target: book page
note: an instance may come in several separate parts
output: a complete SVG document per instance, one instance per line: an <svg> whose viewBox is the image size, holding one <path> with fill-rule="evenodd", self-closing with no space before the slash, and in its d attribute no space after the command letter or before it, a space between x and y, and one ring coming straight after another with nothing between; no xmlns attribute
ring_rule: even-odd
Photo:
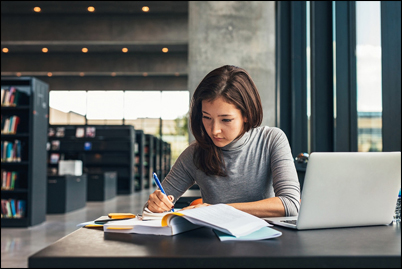
<svg viewBox="0 0 402 269"><path fill-rule="evenodd" d="M225 204L217 204L209 206L179 211L179 212L183 214L185 218L192 222L192 223L217 229L218 230L227 233L229 233L237 237L239 236L243 236L258 230L266 226L272 226L263 220L257 217L242 211L235 209L235 208Z"/></svg>

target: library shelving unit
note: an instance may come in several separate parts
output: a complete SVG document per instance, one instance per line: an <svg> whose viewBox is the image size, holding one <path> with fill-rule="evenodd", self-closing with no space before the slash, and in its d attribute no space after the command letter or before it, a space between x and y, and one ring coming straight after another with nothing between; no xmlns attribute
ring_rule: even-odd
<svg viewBox="0 0 402 269"><path fill-rule="evenodd" d="M47 203L46 196L47 185L46 168L46 149L49 107L48 108L49 92L49 85L33 77L1 77L1 121L2 125L1 134L1 168L2 178L1 201L2 206L1 227L27 227L39 224L46 220L46 207Z"/></svg>
<svg viewBox="0 0 402 269"><path fill-rule="evenodd" d="M145 139L145 135L143 130L135 130L135 183L135 191L140 191L144 189L145 167L145 158L144 153Z"/></svg>
<svg viewBox="0 0 402 269"><path fill-rule="evenodd" d="M163 178L166 177L170 170L171 158L171 149L170 144L165 141L162 141L161 145L162 147L162 156L161 160L162 172Z"/></svg>
<svg viewBox="0 0 402 269"><path fill-rule="evenodd" d="M145 134L145 140L144 153L145 163L144 161L145 169L144 182L143 187L144 189L148 189L152 186L153 186L152 182L153 182L152 176L154 172L156 172L154 164L154 136L150 134Z"/></svg>
<svg viewBox="0 0 402 269"><path fill-rule="evenodd" d="M161 145L161 140L157 137L154 136L153 139L154 140L153 145L153 156L154 172L156 172L158 176L159 177L161 177L161 157L160 159L161 153L161 148L160 143ZM156 186L156 184L153 180L151 185ZM164 178L160 178L160 180L164 180L162 179Z"/></svg>
<svg viewBox="0 0 402 269"><path fill-rule="evenodd" d="M131 194L134 190L134 154L135 132L133 125L49 125L48 144L48 176L58 175L58 164L59 160L82 160L83 164L83 171L90 178L94 175L104 176L104 172L117 172L117 194Z"/></svg>

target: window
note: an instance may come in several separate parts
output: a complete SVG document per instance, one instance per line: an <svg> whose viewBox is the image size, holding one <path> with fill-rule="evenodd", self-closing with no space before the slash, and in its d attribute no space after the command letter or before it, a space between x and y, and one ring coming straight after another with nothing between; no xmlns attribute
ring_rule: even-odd
<svg viewBox="0 0 402 269"><path fill-rule="evenodd" d="M357 93L358 127L358 151L382 151L382 88L381 65L381 10L380 1L356 1L356 43Z"/></svg>

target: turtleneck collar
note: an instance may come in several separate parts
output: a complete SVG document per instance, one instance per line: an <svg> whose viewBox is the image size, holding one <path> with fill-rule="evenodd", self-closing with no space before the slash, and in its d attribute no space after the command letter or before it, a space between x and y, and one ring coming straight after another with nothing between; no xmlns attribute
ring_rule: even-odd
<svg viewBox="0 0 402 269"><path fill-rule="evenodd" d="M246 144L250 137L250 132L251 130L245 133L241 137L234 140L232 142L225 146L221 148L223 151L227 151L236 150L241 148Z"/></svg>

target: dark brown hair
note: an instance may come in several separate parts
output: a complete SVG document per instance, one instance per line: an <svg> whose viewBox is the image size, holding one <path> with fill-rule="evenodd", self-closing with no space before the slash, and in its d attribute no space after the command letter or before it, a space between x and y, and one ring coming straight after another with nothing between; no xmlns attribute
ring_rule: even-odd
<svg viewBox="0 0 402 269"><path fill-rule="evenodd" d="M213 142L206 131L202 122L202 100L212 101L221 97L227 102L236 106L241 112L246 119L243 130L239 136L240 137L252 128L258 127L262 123L263 112L259 93L250 75L243 69L235 66L225 65L214 70L207 74L197 87L191 99L190 116L190 120L191 130L197 142L198 142L194 153L194 162L197 168L209 175L227 176L225 169L225 164L222 155L221 148L217 147Z"/></svg>

